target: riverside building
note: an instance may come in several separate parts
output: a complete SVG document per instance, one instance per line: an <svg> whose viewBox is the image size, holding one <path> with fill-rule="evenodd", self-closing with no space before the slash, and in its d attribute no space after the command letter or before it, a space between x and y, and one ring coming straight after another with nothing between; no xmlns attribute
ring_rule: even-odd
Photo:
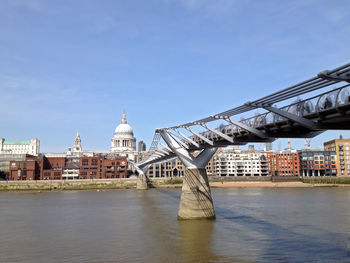
<svg viewBox="0 0 350 263"><path fill-rule="evenodd" d="M10 172L10 162L13 161L25 161L28 156L30 156L31 155L23 154L0 154L0 178L2 178L4 179L8 177Z"/></svg>
<svg viewBox="0 0 350 263"><path fill-rule="evenodd" d="M40 170L38 157L34 156L28 156L24 159L26 160L15 161L11 161L10 164L9 176L9 180L39 180L40 178Z"/></svg>
<svg viewBox="0 0 350 263"><path fill-rule="evenodd" d="M29 154L37 157L40 151L40 141L36 138L32 138L29 140L21 140L17 141L5 140L4 138L0 138L0 154Z"/></svg>
<svg viewBox="0 0 350 263"><path fill-rule="evenodd" d="M288 140L288 146L285 150L281 151L275 152L274 151L266 152L268 168L268 172L270 176L299 176L300 174L300 165L299 154L297 150L293 149L292 149L290 140Z"/></svg>
<svg viewBox="0 0 350 263"><path fill-rule="evenodd" d="M335 139L324 143L324 149L327 151L331 151L335 152L336 156L336 160L337 174L339 176L350 176L350 139L343 139L342 135L340 135L339 139Z"/></svg>
<svg viewBox="0 0 350 263"><path fill-rule="evenodd" d="M180 177L184 176L185 168L183 164L177 157L174 158L165 162L161 163L152 164L146 173L147 176L152 178L155 177L155 178L162 177ZM206 166L206 171L209 176L213 175L213 157ZM141 152L139 161L140 161L145 158L146 158L149 153L147 152ZM198 153L194 153L195 157Z"/></svg>
<svg viewBox="0 0 350 263"><path fill-rule="evenodd" d="M246 151L242 151L239 147L233 147L235 148L221 149L214 155L213 160L214 174L221 176L268 176L267 167L267 162L265 152L255 151L254 147L250 147L250 150Z"/></svg>
<svg viewBox="0 0 350 263"><path fill-rule="evenodd" d="M268 172L270 176L299 176L300 172L300 166L299 155L297 151L295 150L286 150L275 153L275 152L266 152L268 168Z"/></svg>
<svg viewBox="0 0 350 263"><path fill-rule="evenodd" d="M336 155L335 151L331 151L309 150L302 150L298 151L300 160L300 176L306 177L313 176L337 176Z"/></svg>
<svg viewBox="0 0 350 263"><path fill-rule="evenodd" d="M48 157L42 155L38 157L34 156L26 156L25 160L10 161L10 165L9 180L60 180L89 179L128 178L128 162L126 157L122 157L114 154L98 154L91 157L92 156L74 157L76 156Z"/></svg>

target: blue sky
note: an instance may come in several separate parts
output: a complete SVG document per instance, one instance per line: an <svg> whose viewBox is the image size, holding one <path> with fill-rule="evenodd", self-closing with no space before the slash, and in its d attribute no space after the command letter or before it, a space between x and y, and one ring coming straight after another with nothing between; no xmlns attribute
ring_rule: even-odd
<svg viewBox="0 0 350 263"><path fill-rule="evenodd" d="M349 47L350 39L350 1L312 1L186 0L131 0L125 1L59 0L0 0L0 136L9 140L39 137L42 152L63 152L72 144L77 130L81 133L83 148L90 150L108 150L115 128L120 122L124 110L138 140L145 140L149 147L155 128L169 126L202 118L208 115L226 110L312 77L324 69L330 69L350 61ZM338 136L340 131L325 132L312 140L312 147L322 146L322 142ZM303 147L304 139L291 141L296 148ZM286 140L274 142L275 148L286 146ZM343 137L350 137L349 131L342 131Z"/></svg>

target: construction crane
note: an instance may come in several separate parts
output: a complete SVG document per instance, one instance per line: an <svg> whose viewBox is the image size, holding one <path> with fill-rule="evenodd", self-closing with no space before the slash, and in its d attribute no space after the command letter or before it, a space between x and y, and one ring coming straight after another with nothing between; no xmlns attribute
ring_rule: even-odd
<svg viewBox="0 0 350 263"><path fill-rule="evenodd" d="M305 141L304 146L305 146L309 149L310 149L311 137L310 139L306 138L305 137Z"/></svg>

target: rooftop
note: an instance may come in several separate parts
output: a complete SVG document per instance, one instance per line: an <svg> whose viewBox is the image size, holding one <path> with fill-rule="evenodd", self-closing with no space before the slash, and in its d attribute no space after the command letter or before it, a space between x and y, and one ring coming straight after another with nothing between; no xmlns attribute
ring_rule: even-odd
<svg viewBox="0 0 350 263"><path fill-rule="evenodd" d="M30 141L29 140L15 141L8 141L6 140L2 143L5 145L29 145L30 143Z"/></svg>

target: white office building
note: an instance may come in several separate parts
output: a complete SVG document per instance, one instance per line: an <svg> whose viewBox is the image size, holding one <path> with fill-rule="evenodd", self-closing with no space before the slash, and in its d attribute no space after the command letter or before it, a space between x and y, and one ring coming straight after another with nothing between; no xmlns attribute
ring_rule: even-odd
<svg viewBox="0 0 350 263"><path fill-rule="evenodd" d="M0 154L28 154L36 156L38 156L40 151L40 141L36 138L31 138L30 140L14 141L5 140L4 138L0 138Z"/></svg>
<svg viewBox="0 0 350 263"><path fill-rule="evenodd" d="M252 148L247 151L243 151L237 148L228 148L224 149L220 149L213 157L214 174L221 176L268 176L267 167L267 162L265 153L263 152L256 151Z"/></svg>

